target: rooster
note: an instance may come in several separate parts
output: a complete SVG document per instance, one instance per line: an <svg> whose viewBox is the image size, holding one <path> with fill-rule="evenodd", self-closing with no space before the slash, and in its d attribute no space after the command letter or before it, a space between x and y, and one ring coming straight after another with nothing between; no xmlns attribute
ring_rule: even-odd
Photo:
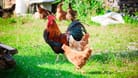
<svg viewBox="0 0 138 78"><path fill-rule="evenodd" d="M74 11L71 6L71 3L69 3L67 11L66 18L68 20L73 20L71 21L75 20L77 13L77 11Z"/></svg>
<svg viewBox="0 0 138 78"><path fill-rule="evenodd" d="M48 10L43 8L38 4L37 3L38 12L39 14L41 19L46 19L48 15L52 14L52 12Z"/></svg>
<svg viewBox="0 0 138 78"><path fill-rule="evenodd" d="M65 51L61 48L63 44L69 45L68 44L69 36L72 35L75 40L80 41L78 40L82 40L81 39L86 31L83 25L78 21L73 21L69 26L67 29L68 30L64 33L62 33L59 29L57 24L55 20L56 19L55 16L51 15L49 15L48 18L48 23L47 21L46 29L44 31L43 36L46 43L48 43L48 44L56 54L61 54L59 53L63 54L64 52ZM57 58L56 61L58 60Z"/></svg>
<svg viewBox="0 0 138 78"><path fill-rule="evenodd" d="M79 51L75 49L73 49L69 46L65 44L63 44L62 48L65 52L64 53L67 58L71 63L75 65L75 67L77 70L82 68L86 63L86 62L91 55L92 51L88 46L89 45L86 45L84 50L83 51Z"/></svg>
<svg viewBox="0 0 138 78"><path fill-rule="evenodd" d="M63 44L67 44L67 37L65 33L61 33L61 31L59 29L57 24L56 23L55 18L56 20L55 16L51 15L49 15L48 18L47 27L44 31L44 40L47 41L45 42L49 44L49 45L56 54L61 54L59 53L63 54L64 51L61 49L62 45ZM58 55L56 60L57 61L59 56Z"/></svg>
<svg viewBox="0 0 138 78"><path fill-rule="evenodd" d="M62 20L66 20L66 16L67 12L65 12L62 8L63 3L59 3L57 7L56 16L57 19L61 21Z"/></svg>
<svg viewBox="0 0 138 78"><path fill-rule="evenodd" d="M9 8L5 8L4 10L1 6L0 9L0 17L5 18L11 17L13 15L15 8L15 4L14 4Z"/></svg>

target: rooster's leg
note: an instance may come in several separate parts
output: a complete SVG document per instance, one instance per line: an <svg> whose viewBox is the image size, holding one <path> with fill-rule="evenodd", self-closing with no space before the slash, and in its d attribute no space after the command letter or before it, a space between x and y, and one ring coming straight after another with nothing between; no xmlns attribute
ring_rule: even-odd
<svg viewBox="0 0 138 78"><path fill-rule="evenodd" d="M55 63L59 61L61 58L62 61L66 61L66 57L65 59L66 56L64 54L63 56L60 54L56 54L56 58Z"/></svg>
<svg viewBox="0 0 138 78"><path fill-rule="evenodd" d="M56 54L56 58L55 62L58 62L59 60L59 54Z"/></svg>

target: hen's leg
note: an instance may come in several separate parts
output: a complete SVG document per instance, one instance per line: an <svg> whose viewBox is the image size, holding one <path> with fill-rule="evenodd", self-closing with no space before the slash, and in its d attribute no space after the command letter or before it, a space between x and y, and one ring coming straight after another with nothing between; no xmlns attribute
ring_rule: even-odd
<svg viewBox="0 0 138 78"><path fill-rule="evenodd" d="M75 69L75 71L79 72L83 74L86 72L80 68L82 67L76 66Z"/></svg>
<svg viewBox="0 0 138 78"><path fill-rule="evenodd" d="M64 61L68 60L67 59L65 55L63 53L62 60Z"/></svg>

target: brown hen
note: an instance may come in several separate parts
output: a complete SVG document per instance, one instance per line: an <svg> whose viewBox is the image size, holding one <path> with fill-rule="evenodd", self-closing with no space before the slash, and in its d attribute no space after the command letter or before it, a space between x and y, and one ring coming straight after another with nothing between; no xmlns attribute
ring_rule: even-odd
<svg viewBox="0 0 138 78"><path fill-rule="evenodd" d="M62 8L63 3L59 3L57 7L56 16L57 19L61 21L62 20L66 20L66 14L67 14Z"/></svg>
<svg viewBox="0 0 138 78"><path fill-rule="evenodd" d="M84 50L82 51L80 51L73 49L70 47L64 44L63 44L62 48L64 51L64 53L67 58L71 63L75 65L76 69L81 69L86 63L86 62L91 55L92 51L88 46L89 45L86 45Z"/></svg>
<svg viewBox="0 0 138 78"><path fill-rule="evenodd" d="M67 11L66 18L68 20L72 20L72 21L76 19L77 11L73 10L71 4L72 3L69 3Z"/></svg>
<svg viewBox="0 0 138 78"><path fill-rule="evenodd" d="M37 4L39 16L40 16L40 19L46 19L48 15L52 14L53 13L48 10L43 8L38 4Z"/></svg>

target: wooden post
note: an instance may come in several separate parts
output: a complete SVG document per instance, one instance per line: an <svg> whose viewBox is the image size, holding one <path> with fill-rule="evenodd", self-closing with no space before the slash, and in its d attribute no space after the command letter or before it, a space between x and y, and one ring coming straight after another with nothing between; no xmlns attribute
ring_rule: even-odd
<svg viewBox="0 0 138 78"><path fill-rule="evenodd" d="M0 6L3 7L3 0L0 0Z"/></svg>

